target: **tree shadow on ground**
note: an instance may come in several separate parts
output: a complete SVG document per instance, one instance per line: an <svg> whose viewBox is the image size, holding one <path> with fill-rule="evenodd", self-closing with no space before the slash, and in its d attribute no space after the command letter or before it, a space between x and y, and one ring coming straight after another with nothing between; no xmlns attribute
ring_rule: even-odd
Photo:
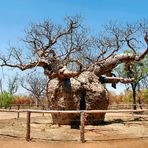
<svg viewBox="0 0 148 148"><path fill-rule="evenodd" d="M125 124L130 122L141 121L139 122L144 121L146 121L146 119L142 117L136 117L132 119L122 120L124 119L115 119L108 121L99 122L98 124L99 126L103 126L113 124L119 123L120 124Z"/></svg>

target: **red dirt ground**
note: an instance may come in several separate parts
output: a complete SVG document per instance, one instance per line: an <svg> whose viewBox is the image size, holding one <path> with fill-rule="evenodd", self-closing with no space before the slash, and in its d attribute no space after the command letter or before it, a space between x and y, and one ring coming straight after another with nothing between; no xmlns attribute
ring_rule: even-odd
<svg viewBox="0 0 148 148"><path fill-rule="evenodd" d="M75 147L80 148L147 148L148 146L148 140L146 139L136 139L130 140L132 139L126 140L111 141L89 142L85 143L75 142L54 142L56 143L50 142L36 142L38 141L32 142L27 142L23 140L15 139L11 139L7 138L3 139L0 138L0 147L3 148L77 148Z"/></svg>
<svg viewBox="0 0 148 148"><path fill-rule="evenodd" d="M106 114L106 120L110 123L102 126L85 126L86 131L85 134L86 140L85 144L80 142L79 137L80 131L77 129L72 129L68 126L62 126L58 127L57 125L52 125L51 118L50 114L46 114L43 117L42 114L33 114L31 120L31 134L32 140L29 142L25 141L26 127L26 114L24 113L20 114L20 119L16 119L17 115L16 113L0 113L0 148L77 148L134 148L148 148L148 116L146 115L141 116L141 115L123 114L119 113L113 114Z"/></svg>

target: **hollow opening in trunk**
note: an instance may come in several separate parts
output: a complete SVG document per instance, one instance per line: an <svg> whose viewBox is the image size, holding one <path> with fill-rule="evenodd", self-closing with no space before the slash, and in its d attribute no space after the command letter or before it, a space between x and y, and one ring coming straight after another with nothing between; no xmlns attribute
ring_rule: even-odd
<svg viewBox="0 0 148 148"><path fill-rule="evenodd" d="M86 91L83 91L80 97L80 110L86 110L86 100L85 102Z"/></svg>

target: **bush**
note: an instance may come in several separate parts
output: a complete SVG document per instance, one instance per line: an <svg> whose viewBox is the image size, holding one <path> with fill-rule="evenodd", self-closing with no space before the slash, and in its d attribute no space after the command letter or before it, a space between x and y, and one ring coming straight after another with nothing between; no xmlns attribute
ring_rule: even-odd
<svg viewBox="0 0 148 148"><path fill-rule="evenodd" d="M12 104L13 96L11 94L5 91L0 95L0 105L6 108L9 106L10 106L11 102Z"/></svg>
<svg viewBox="0 0 148 148"><path fill-rule="evenodd" d="M33 100L31 98L24 96L14 96L13 102L12 103L17 105L18 104L23 104L28 105L33 103Z"/></svg>
<svg viewBox="0 0 148 148"><path fill-rule="evenodd" d="M110 105L117 104L125 103L126 104L132 104L133 102L133 97L132 93L134 93L130 90L125 90L124 93L122 93L118 95L113 92L109 92L108 98L109 96L109 101ZM135 92L137 93L136 96L136 100L138 103L138 98L140 98L142 103L147 104L148 104L148 89L144 89L139 92Z"/></svg>

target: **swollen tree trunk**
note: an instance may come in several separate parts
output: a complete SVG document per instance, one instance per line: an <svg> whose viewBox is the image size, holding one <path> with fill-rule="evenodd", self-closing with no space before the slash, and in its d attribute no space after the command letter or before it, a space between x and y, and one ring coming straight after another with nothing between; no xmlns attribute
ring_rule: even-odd
<svg viewBox="0 0 148 148"><path fill-rule="evenodd" d="M99 110L107 109L109 102L107 95L107 91L99 81L99 79L93 72L87 71L83 71L78 77L74 78L67 78L63 80L60 80L56 78L49 81L48 84L48 95L49 105L51 110L96 110L101 109ZM58 124L79 125L80 121L80 116L78 115L69 114L65 115L54 114L52 117L54 122L52 123L57 124ZM105 114L104 113L102 114L88 114L86 115L85 124L89 124L96 125L103 121L104 121Z"/></svg>

